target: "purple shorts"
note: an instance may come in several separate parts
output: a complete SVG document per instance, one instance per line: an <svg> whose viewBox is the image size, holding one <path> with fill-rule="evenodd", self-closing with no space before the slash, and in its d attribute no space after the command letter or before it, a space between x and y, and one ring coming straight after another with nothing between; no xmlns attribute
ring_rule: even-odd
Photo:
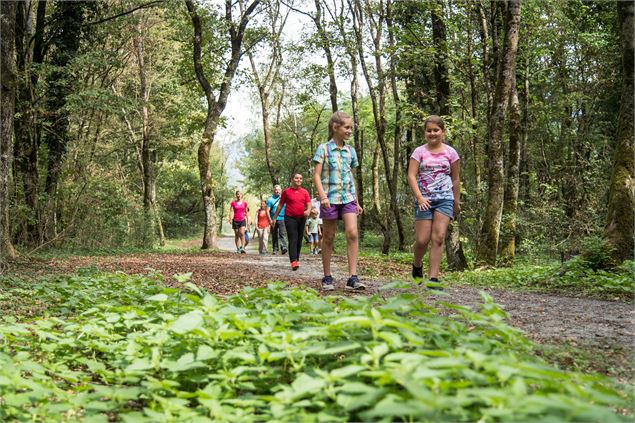
<svg viewBox="0 0 635 423"><path fill-rule="evenodd" d="M333 204L326 208L323 206L320 207L320 218L324 220L342 220L342 215L350 213L354 213L357 214L357 201L353 201L345 204Z"/></svg>

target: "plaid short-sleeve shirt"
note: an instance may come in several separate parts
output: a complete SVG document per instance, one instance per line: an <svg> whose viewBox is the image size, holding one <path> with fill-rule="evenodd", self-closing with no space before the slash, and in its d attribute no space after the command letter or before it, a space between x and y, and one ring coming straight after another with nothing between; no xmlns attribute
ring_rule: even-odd
<svg viewBox="0 0 635 423"><path fill-rule="evenodd" d="M323 165L321 173L321 181L325 192L331 204L345 204L356 200L356 194L352 171L352 169L358 167L359 163L355 149L346 143L339 148L334 140L331 140L327 143L319 145L312 160Z"/></svg>

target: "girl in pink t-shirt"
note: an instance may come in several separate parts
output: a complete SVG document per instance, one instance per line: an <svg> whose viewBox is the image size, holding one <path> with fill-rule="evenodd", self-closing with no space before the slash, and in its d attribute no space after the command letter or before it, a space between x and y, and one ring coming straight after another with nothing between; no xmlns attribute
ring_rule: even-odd
<svg viewBox="0 0 635 423"><path fill-rule="evenodd" d="M248 218L247 214L249 210L247 203L243 199L241 191L235 191L236 199L231 202L230 205L229 221L235 234L235 239L236 251L239 253L246 253L245 248L246 244L245 233Z"/></svg>
<svg viewBox="0 0 635 423"><path fill-rule="evenodd" d="M409 160L407 180L416 200L414 205L415 223L415 237L412 275L415 280L419 282L423 279L423 270L422 259L431 240L429 260L429 278L432 283L430 288L439 288L439 282L438 277L443 245L447 228L450 222L460 211L460 196L459 157L457 151L445 143L445 126L443 121L439 116L431 115L424 123L423 130L426 143L416 148Z"/></svg>

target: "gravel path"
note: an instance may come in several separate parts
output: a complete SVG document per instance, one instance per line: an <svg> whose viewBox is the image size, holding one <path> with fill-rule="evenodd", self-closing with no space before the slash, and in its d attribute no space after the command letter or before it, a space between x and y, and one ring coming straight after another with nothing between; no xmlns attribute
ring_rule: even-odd
<svg viewBox="0 0 635 423"><path fill-rule="evenodd" d="M621 347L634 357L635 321L635 309L633 304L577 298L535 293L487 289L486 292L510 314L510 324L521 329L531 338L540 342L567 342L571 344L599 348ZM289 278L306 280L306 285L319 290L319 282L322 275L321 256L304 256L300 259L301 267L296 273L290 269L288 257L267 255L259 256L257 252L257 240L248 246L248 254L237 254L233 261L244 266L256 266L262 273L281 280ZM454 285L445 290L446 295L430 294L431 301L438 300L474 307L482 303L479 290L469 286ZM338 288L334 293L344 293L343 285L346 277L346 257L335 256L332 263L333 273ZM378 293L381 286L389 282L380 278L374 279L362 278L368 289L364 293L368 295ZM232 238L221 238L219 248L226 251L235 251Z"/></svg>

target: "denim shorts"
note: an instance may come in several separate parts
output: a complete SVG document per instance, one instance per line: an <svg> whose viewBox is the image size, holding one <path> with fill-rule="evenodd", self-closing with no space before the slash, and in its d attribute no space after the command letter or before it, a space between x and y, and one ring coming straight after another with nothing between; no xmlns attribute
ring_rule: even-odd
<svg viewBox="0 0 635 423"><path fill-rule="evenodd" d="M342 215L350 213L354 213L357 214L357 201L355 200L345 204L331 204L330 207L326 208L323 206L321 206L320 211L320 217L324 220L342 220Z"/></svg>
<svg viewBox="0 0 635 423"><path fill-rule="evenodd" d="M318 242L318 233L310 233L308 237L309 239L309 241L307 242L311 243Z"/></svg>
<svg viewBox="0 0 635 423"><path fill-rule="evenodd" d="M420 210L418 204L415 204L414 209L415 220L432 220L435 210L447 216L452 220L453 219L454 199L440 199L438 200L431 200L429 208L426 210Z"/></svg>

